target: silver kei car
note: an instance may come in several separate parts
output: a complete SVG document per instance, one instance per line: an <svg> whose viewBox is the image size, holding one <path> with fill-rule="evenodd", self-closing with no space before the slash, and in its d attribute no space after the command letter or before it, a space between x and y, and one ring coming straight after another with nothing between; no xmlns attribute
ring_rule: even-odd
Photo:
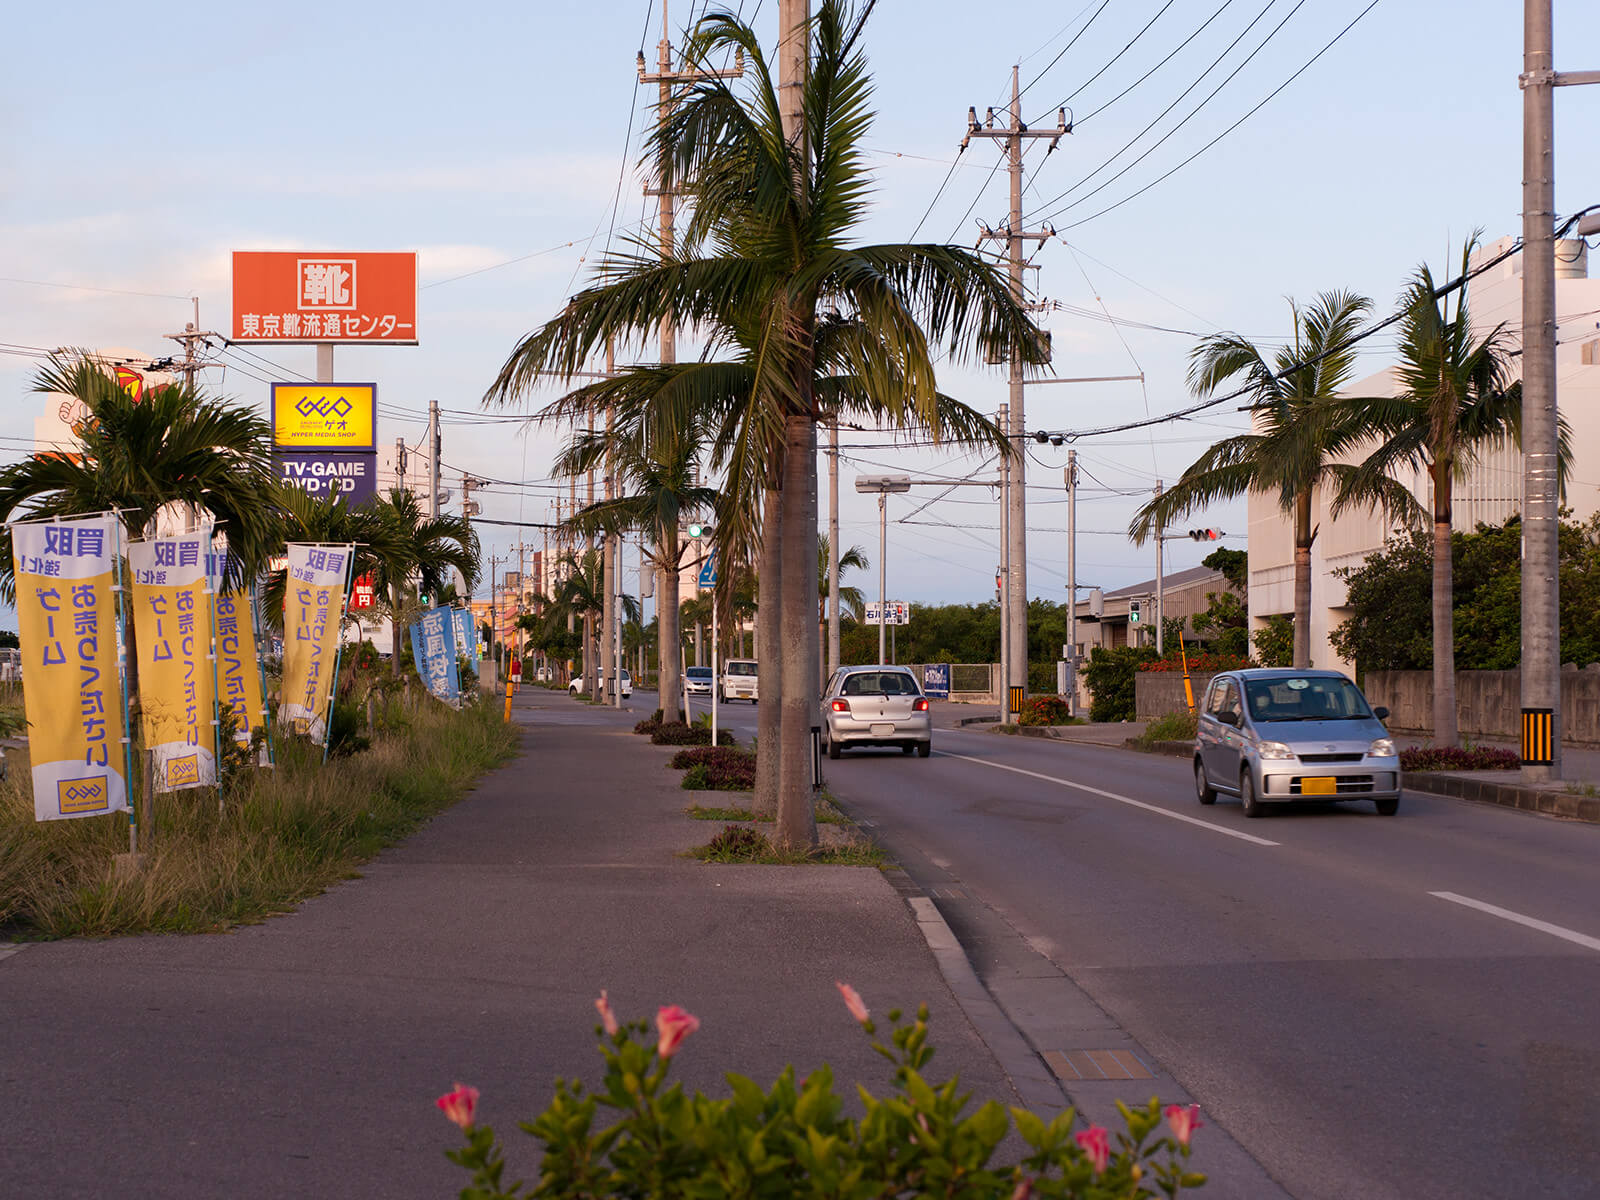
<svg viewBox="0 0 1600 1200"><path fill-rule="evenodd" d="M831 676L822 696L823 734L829 759L839 759L842 750L865 746L898 746L906 755L915 752L926 759L931 753L931 717L929 703L909 668L888 665L842 667Z"/></svg>
<svg viewBox="0 0 1600 1200"><path fill-rule="evenodd" d="M1389 713L1384 707L1371 708L1361 690L1343 674L1329 670L1251 669L1220 673L1212 681L1199 708L1193 766L1199 803L1214 804L1218 793L1238 794L1246 817L1261 817L1267 804L1304 800L1372 800L1381 815L1395 815L1400 801L1401 775L1397 750L1381 722Z"/></svg>

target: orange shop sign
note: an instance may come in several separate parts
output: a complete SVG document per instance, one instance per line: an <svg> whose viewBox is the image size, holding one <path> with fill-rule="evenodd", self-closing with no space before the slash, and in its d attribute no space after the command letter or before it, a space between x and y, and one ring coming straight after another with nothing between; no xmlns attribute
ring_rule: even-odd
<svg viewBox="0 0 1600 1200"><path fill-rule="evenodd" d="M264 343L356 343L417 344L417 255L413 252L359 252L237 251L233 252L233 341Z"/></svg>
<svg viewBox="0 0 1600 1200"><path fill-rule="evenodd" d="M370 609L374 607L375 599L375 587L373 574L369 573L359 576L354 580L350 608L355 609Z"/></svg>

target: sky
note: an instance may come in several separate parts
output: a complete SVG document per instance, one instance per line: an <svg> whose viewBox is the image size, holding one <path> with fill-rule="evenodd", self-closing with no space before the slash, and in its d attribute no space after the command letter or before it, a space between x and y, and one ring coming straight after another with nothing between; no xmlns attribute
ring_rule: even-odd
<svg viewBox="0 0 1600 1200"><path fill-rule="evenodd" d="M170 2L160 7L68 2L12 12L9 62L0 89L0 464L26 455L43 398L29 391L41 350L77 345L167 355L198 297L202 329L229 329L232 249L417 250L420 259L419 346L339 348L337 377L379 383L381 443L421 443L430 400L445 409L443 464L458 504L460 471L496 481L478 494L486 519L545 522L566 485L549 477L560 433L519 420L556 397L550 390L485 414L481 396L518 339L554 315L610 247L622 250L650 216L637 167L656 89L637 85L636 52L654 64L663 21L660 0L461 5L345 3L294 11ZM1112 589L1153 575L1153 550L1131 546L1124 530L1158 478L1173 481L1212 441L1247 427L1232 403L1188 419L1094 437L1086 431L1165 415L1189 403L1187 356L1202 335L1232 330L1271 345L1289 331L1288 300L1339 287L1365 294L1384 315L1421 261L1445 274L1469 234L1520 234L1521 5L1467 0L1100 0L1062 5L880 0L865 33L877 118L866 141L876 192L860 240L977 242L977 222L1002 223L1008 202L1000 145L977 139L958 157L968 107L1002 106L1019 63L1025 121L1041 128L1067 103L1076 127L1048 157L1036 141L1026 156L1025 223L1057 232L1033 251L1029 287L1050 302L1056 377L1144 375L1144 381L1028 387L1025 427L1079 435L1078 583ZM889 501L890 598L935 604L992 599L999 516L994 492L926 484ZM847 431L841 465L842 542L879 557L875 501L852 488L856 474L905 473L926 481L994 478L992 460ZM1029 594L1065 600L1065 447L1029 448ZM1557 211L1600 203L1600 158L1592 153L1600 86L1556 92ZM218 347L206 386L266 411L269 381L313 375L311 347ZM1557 69L1600 68L1586 3L1555 0ZM1004 370L943 365L942 388L987 413L1006 400ZM1193 514L1244 549L1244 501ZM777 38L777 0L733 0L769 47ZM539 531L479 525L487 553L540 542ZM1167 570L1195 566L1210 548L1182 540L1167 545ZM674 43L705 4L674 0L667 14ZM1385 365L1394 340L1380 333L1365 344L1361 374Z"/></svg>

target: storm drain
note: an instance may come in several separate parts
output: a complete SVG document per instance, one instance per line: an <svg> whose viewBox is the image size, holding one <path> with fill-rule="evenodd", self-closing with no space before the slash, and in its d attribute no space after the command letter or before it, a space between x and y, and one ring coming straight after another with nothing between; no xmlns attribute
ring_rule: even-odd
<svg viewBox="0 0 1600 1200"><path fill-rule="evenodd" d="M1048 1050L1043 1053L1043 1057L1054 1073L1063 1081L1091 1081L1149 1079L1153 1077L1137 1056L1127 1050Z"/></svg>

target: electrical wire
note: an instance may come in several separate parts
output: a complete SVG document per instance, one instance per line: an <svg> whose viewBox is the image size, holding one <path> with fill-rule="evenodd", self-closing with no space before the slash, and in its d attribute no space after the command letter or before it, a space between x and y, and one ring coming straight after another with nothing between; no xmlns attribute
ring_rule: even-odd
<svg viewBox="0 0 1600 1200"><path fill-rule="evenodd" d="M1059 109L1067 105L1127 53L1143 36L1171 7L1175 0L1167 0L1148 22L1113 56L1093 74L1064 99L1052 107ZM1034 123L1046 119L1041 115Z"/></svg>

